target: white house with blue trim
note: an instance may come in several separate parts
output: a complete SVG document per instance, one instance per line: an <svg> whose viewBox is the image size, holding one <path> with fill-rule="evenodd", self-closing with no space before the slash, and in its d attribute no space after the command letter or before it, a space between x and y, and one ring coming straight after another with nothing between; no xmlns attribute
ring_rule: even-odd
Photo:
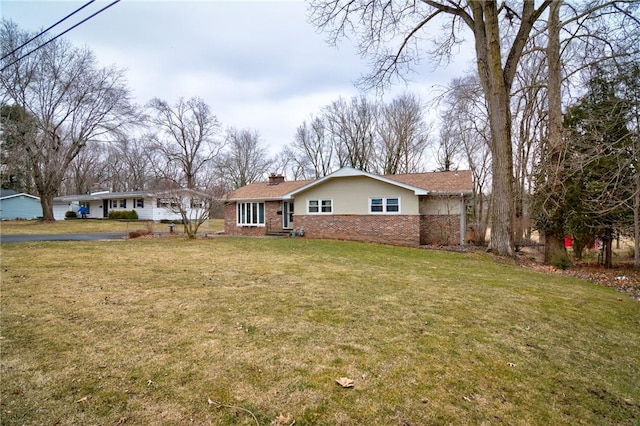
<svg viewBox="0 0 640 426"><path fill-rule="evenodd" d="M109 211L128 211L135 210L139 220L150 220L154 221L169 220L173 221L182 219L175 203L180 202L184 209L188 218L198 217L203 208L206 195L194 190L180 189L165 191L139 191L117 192L104 191L87 194L71 195L55 197L53 201L54 220L64 220L67 211L77 212L82 205L88 209L86 217L96 219L109 218Z"/></svg>

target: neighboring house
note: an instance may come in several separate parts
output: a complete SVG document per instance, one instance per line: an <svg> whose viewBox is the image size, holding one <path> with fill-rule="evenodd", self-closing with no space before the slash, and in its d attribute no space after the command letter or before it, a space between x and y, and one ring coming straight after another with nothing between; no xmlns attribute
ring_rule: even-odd
<svg viewBox="0 0 640 426"><path fill-rule="evenodd" d="M268 182L250 184L229 194L225 204L225 233L229 235L263 235L280 231L304 232L304 237L364 241L406 246L464 244L467 229L466 218L466 206L473 193L472 175L469 171L423 173L381 176L345 167L318 180L286 182L281 175L271 175Z"/></svg>
<svg viewBox="0 0 640 426"><path fill-rule="evenodd" d="M4 190L0 190L0 220L27 219L36 219L42 217L42 208L40 198L26 193L19 193L13 190Z"/></svg>
<svg viewBox="0 0 640 426"><path fill-rule="evenodd" d="M177 197L181 198L186 206L187 217L194 218L200 214L202 204L199 200L203 200L203 194L190 190L184 189L169 191L145 191L113 192L105 191L86 194L62 196L54 198L53 208L55 220L63 220L67 211L73 211L77 212L81 205L88 209L87 218L108 218L109 211L126 211L135 210L140 220L151 220L155 221L166 220L182 220L181 216L175 205Z"/></svg>

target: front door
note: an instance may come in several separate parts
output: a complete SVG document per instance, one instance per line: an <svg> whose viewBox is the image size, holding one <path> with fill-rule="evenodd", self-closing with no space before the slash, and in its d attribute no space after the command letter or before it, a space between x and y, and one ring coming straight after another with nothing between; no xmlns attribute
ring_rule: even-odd
<svg viewBox="0 0 640 426"><path fill-rule="evenodd" d="M108 206L109 200L104 199L103 201L102 199L103 205L103 216L104 218L108 218L108 214L109 210Z"/></svg>
<svg viewBox="0 0 640 426"><path fill-rule="evenodd" d="M284 201L283 204L283 229L288 229L292 228L293 216L294 208L294 204L291 202Z"/></svg>

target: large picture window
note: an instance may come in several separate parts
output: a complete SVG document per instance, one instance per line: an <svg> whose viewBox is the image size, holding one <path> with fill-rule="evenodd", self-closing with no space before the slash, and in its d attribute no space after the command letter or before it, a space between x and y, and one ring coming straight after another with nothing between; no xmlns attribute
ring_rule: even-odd
<svg viewBox="0 0 640 426"><path fill-rule="evenodd" d="M245 203L237 203L237 225L242 226L260 226L265 224L265 204L262 202L249 202Z"/></svg>
<svg viewBox="0 0 640 426"><path fill-rule="evenodd" d="M328 214L332 213L332 199L313 199L308 201L307 207L308 206L307 210L309 214L317 214L321 213Z"/></svg>
<svg viewBox="0 0 640 426"><path fill-rule="evenodd" d="M397 197L391 197L387 198L381 197L374 197L369 199L369 209L370 213L400 213L400 199Z"/></svg>

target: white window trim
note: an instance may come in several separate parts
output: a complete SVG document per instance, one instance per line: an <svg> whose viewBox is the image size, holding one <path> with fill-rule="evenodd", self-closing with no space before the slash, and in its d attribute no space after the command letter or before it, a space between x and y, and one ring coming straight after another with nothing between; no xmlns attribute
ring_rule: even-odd
<svg viewBox="0 0 640 426"><path fill-rule="evenodd" d="M333 209L334 204L332 198L316 198L312 199L307 199L306 202L306 210L307 214L314 215L329 215L333 214L334 208ZM324 201L330 201L331 203L331 211L329 212L323 212L322 209L322 202ZM313 200L318 202L318 212L311 212L310 209L310 204Z"/></svg>
<svg viewBox="0 0 640 426"><path fill-rule="evenodd" d="M368 208L369 214L382 215L395 215L400 214L402 210L401 207L401 196L393 196L387 197L375 196L373 197L369 197ZM398 211L393 211L391 212L387 211L387 199L398 199ZM372 199L382 199L382 212L376 212L372 211Z"/></svg>
<svg viewBox="0 0 640 426"><path fill-rule="evenodd" d="M240 202L236 203L236 226L241 227L266 227L266 203L262 201L258 201L256 202ZM259 212L259 205L262 204L263 206L263 217L264 223L244 223L240 222L240 205L247 205L258 204L258 219L260 215Z"/></svg>

